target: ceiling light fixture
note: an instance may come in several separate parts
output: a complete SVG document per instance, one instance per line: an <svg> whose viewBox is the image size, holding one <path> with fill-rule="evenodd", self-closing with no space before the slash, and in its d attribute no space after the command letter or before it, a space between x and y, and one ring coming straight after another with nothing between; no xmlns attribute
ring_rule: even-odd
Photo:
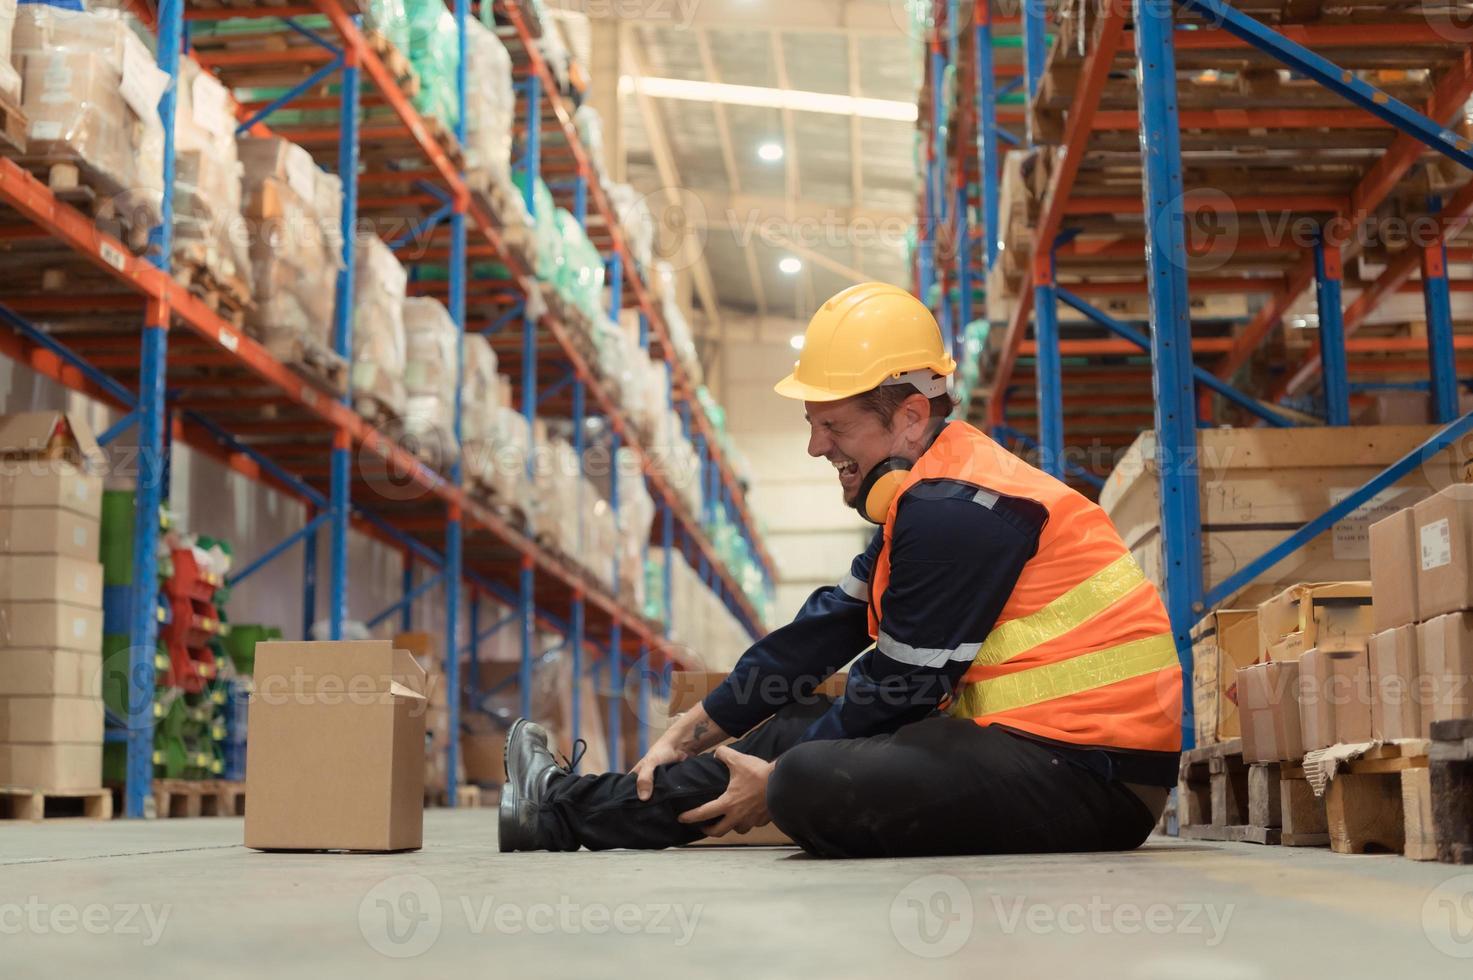
<svg viewBox="0 0 1473 980"><path fill-rule="evenodd" d="M782 259L779 264L780 271L788 275L796 275L802 268L802 264L800 260L791 256L787 256Z"/></svg>
<svg viewBox="0 0 1473 980"><path fill-rule="evenodd" d="M803 349L805 342L805 336L802 334L796 334L791 337L789 342L791 347L795 350L800 351Z"/></svg>
<svg viewBox="0 0 1473 980"><path fill-rule="evenodd" d="M767 142L762 144L758 147L757 154L760 159L767 162L776 162L782 159L784 155L784 151L781 144L774 142Z"/></svg>
<svg viewBox="0 0 1473 980"><path fill-rule="evenodd" d="M783 109L909 122L917 120L917 105L913 102L857 97L799 90L727 84L685 79L622 75L618 85L620 93L637 93L652 97Z"/></svg>

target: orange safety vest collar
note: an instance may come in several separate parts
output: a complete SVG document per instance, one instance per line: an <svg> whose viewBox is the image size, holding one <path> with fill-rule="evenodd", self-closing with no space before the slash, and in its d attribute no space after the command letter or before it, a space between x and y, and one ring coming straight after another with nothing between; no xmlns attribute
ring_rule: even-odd
<svg viewBox="0 0 1473 980"><path fill-rule="evenodd" d="M976 428L953 420L909 472L889 508L869 593L869 634L880 639L884 595L891 576L890 554L896 515L909 490L924 480L947 479L978 487L977 504L992 507L1001 495L1041 502L1049 514L1033 558L1028 561L990 634L981 642L947 711L983 724L1002 724L1040 737L1073 744L1135 750L1179 752L1181 743L1181 670L1165 609L1154 585L1148 582L1103 510L1065 484L1020 460Z"/></svg>

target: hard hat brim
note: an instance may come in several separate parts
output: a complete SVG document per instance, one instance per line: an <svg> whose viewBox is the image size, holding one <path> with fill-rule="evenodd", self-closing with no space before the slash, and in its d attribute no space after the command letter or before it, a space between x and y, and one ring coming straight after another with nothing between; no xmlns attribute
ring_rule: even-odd
<svg viewBox="0 0 1473 980"><path fill-rule="evenodd" d="M774 385L774 391L782 397L798 401L829 402L842 400L860 392L839 392L807 384L797 379L795 374L791 373Z"/></svg>

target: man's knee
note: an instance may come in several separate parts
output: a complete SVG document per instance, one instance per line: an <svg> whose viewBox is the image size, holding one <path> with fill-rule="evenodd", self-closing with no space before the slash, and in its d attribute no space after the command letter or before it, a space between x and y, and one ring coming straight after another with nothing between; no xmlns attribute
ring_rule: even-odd
<svg viewBox="0 0 1473 980"><path fill-rule="evenodd" d="M821 805L822 785L828 770L822 759L822 746L816 743L804 743L789 750L778 757L768 782L767 801L769 813L780 828L796 839L800 829L807 826L815 807Z"/></svg>

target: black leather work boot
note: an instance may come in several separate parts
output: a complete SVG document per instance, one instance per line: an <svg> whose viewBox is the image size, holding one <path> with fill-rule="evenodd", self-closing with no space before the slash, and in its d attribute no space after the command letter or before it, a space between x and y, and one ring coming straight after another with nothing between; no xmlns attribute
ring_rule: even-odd
<svg viewBox="0 0 1473 980"><path fill-rule="evenodd" d="M504 751L505 778L499 805L499 848L501 852L548 850L550 843L539 828L538 813L551 783L569 774L569 769L559 764L550 746L548 733L543 727L522 717L514 722L508 733Z"/></svg>

